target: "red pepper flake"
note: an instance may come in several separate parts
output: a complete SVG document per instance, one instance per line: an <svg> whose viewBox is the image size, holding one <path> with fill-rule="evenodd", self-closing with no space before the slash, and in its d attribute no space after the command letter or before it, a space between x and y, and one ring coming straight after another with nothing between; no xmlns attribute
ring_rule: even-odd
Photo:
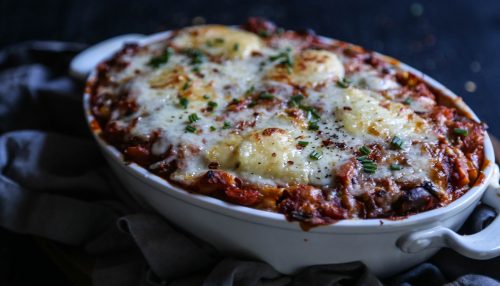
<svg viewBox="0 0 500 286"><path fill-rule="evenodd" d="M335 143L329 139L325 139L327 140L323 140L322 143L325 147L329 146Z"/></svg>

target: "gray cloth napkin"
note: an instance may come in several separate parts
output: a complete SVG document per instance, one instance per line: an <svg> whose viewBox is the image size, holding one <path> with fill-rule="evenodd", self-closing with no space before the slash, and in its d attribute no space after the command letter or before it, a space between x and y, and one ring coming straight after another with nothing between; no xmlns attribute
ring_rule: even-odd
<svg viewBox="0 0 500 286"><path fill-rule="evenodd" d="M0 226L10 231L42 237L63 244L77 246L96 259L92 277L93 284L97 286L175 285L383 285L361 262L308 267L294 276L282 275L264 262L241 260L235 257L225 257L206 243L184 233L158 215L141 209L126 192L105 164L86 126L81 105L82 84L75 81L67 75L67 66L72 56L83 48L81 44L55 42L31 42L11 46L0 52ZM500 258L479 262L471 260L445 249L429 261L407 272L383 281L389 285L500 285L495 279L500 279ZM486 206L479 206L464 227L464 233L472 233L485 227L496 214Z"/></svg>

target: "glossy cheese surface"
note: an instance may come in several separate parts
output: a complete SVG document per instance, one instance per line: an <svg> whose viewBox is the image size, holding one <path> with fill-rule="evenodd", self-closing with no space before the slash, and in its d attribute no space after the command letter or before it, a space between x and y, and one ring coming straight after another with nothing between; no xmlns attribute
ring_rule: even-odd
<svg viewBox="0 0 500 286"><path fill-rule="evenodd" d="M325 43L314 37L287 31L268 30L266 36L254 30L216 25L188 27L175 32L168 39L142 47L134 46L125 49L108 63L100 81L93 88L94 113L103 126L105 138L124 152L127 159L136 162L171 181L187 188L241 204L288 213L286 207L279 204L289 197L300 196L301 204L322 189L322 200L329 201L325 190L331 190L331 204L340 209L343 217L368 217L366 207L359 208L358 201L384 190L376 212L392 215L404 194L420 186L439 203L452 201L448 175L443 179L442 157L453 153L464 171L470 175L480 162L467 157L461 150L452 144L455 135L442 131L436 112L438 105L432 92L419 81L388 63L357 47L340 42ZM327 223L328 219L314 222L317 201L308 206L300 204L301 213L313 213L299 220L314 224Z"/></svg>

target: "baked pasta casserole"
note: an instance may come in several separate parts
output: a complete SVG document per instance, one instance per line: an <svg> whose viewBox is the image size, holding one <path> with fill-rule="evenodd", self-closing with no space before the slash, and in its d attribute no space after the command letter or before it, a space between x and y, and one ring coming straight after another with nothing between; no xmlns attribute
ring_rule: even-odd
<svg viewBox="0 0 500 286"><path fill-rule="evenodd" d="M213 25L194 26L174 31L166 38L146 45L128 44L110 59L98 66L96 77L86 86L91 98L91 109L96 120L94 126L105 140L122 152L125 161L136 163L168 181L189 191L215 197L235 204L282 213L290 220L295 220L311 226L332 223L342 219L391 218L396 219L446 205L461 196L480 179L483 162L483 144L485 125L477 122L445 100L439 91L432 88L419 76L399 69L397 61L345 42L329 40L307 32L284 30L265 20L252 18L240 27Z"/></svg>

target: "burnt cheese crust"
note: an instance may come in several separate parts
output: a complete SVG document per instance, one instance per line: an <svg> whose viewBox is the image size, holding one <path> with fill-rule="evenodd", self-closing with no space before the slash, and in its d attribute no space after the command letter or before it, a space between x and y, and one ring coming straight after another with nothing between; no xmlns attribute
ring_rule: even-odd
<svg viewBox="0 0 500 286"><path fill-rule="evenodd" d="M485 127L445 102L440 92L431 88L419 77L399 69L397 62L344 42L327 40L311 34L284 30L265 20L251 19L239 28L216 25L196 26L175 31L166 39L143 46L128 44L111 59L99 65L97 75L86 87L91 97L91 110L96 119L94 126L106 141L120 150L127 161L137 163L153 173L190 191L211 196L240 205L282 213L289 219L313 226L350 218L397 218L447 205L464 194L480 177L484 158L483 147Z"/></svg>

